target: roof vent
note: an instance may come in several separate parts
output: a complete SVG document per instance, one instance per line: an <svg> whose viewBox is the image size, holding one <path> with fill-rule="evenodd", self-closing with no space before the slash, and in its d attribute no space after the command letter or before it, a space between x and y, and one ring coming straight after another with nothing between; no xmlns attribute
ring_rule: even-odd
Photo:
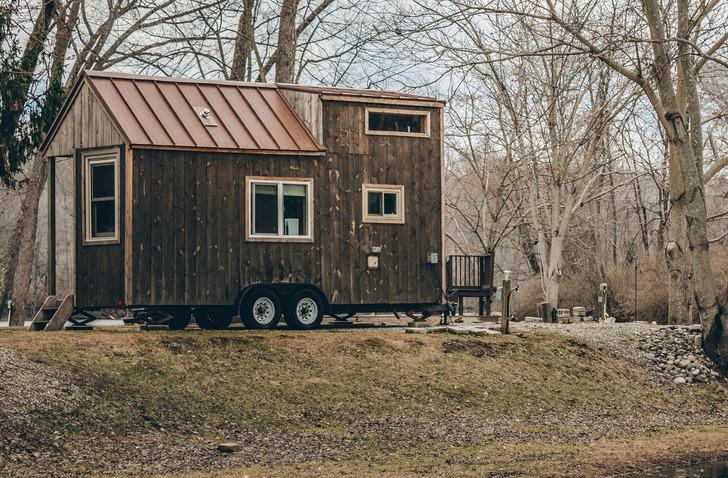
<svg viewBox="0 0 728 478"><path fill-rule="evenodd" d="M205 126L215 127L217 124L214 118L210 109L204 106L199 106L194 108L195 109L202 122Z"/></svg>

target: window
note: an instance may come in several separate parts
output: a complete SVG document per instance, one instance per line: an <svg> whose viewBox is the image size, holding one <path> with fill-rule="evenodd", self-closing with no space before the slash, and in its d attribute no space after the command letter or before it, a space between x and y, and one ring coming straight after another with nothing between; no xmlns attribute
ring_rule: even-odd
<svg viewBox="0 0 728 478"><path fill-rule="evenodd" d="M363 205L362 220L366 223L379 223L404 224L404 186L398 185L368 184L364 184L362 188L362 199Z"/></svg>
<svg viewBox="0 0 728 478"><path fill-rule="evenodd" d="M85 243L115 243L119 241L119 163L118 150L100 152L91 152L83 154L84 174L84 190L85 200L84 205Z"/></svg>
<svg viewBox="0 0 728 478"><path fill-rule="evenodd" d="M250 177L246 180L248 200L246 213L247 231L247 239L254 241L291 241L308 242L312 241L312 208L313 204L312 191L312 179L302 179L292 178L278 179L256 178Z"/></svg>
<svg viewBox="0 0 728 478"><path fill-rule="evenodd" d="M366 108L366 133L372 135L392 135L405 136L426 137L430 137L430 113L427 111L379 108Z"/></svg>

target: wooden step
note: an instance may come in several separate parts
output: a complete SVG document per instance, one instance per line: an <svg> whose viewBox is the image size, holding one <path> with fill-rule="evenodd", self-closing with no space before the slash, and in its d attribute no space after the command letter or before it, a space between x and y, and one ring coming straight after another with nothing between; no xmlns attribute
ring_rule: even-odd
<svg viewBox="0 0 728 478"><path fill-rule="evenodd" d="M43 330L46 331L58 331L63 329L67 321L73 314L75 306L74 305L74 297L71 295L67 295L54 313L49 322Z"/></svg>
<svg viewBox="0 0 728 478"><path fill-rule="evenodd" d="M45 330L44 329L52 317L52 316L55 311L49 310L52 308L57 306L57 298L54 296L48 296L34 317L28 330L35 331Z"/></svg>

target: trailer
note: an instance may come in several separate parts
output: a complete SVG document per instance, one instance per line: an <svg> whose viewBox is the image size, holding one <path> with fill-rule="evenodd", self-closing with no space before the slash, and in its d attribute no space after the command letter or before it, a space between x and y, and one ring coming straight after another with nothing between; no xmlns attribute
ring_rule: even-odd
<svg viewBox="0 0 728 478"><path fill-rule="evenodd" d="M149 322L165 322L172 328L184 328L193 316L202 329L223 329L238 315L247 328L274 328L283 316L290 327L308 329L317 327L325 314L341 319L363 312L405 313L420 318L446 310L443 228L443 101L436 98L384 91L143 76L86 70L78 79L39 150L48 159L49 305L38 314L37 329L45 328L61 305L91 320L98 311L113 309L134 311L134 316Z"/></svg>

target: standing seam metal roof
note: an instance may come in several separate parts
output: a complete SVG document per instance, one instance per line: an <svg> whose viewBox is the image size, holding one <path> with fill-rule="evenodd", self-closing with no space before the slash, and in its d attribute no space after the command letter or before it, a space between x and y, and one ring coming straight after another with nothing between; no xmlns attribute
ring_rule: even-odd
<svg viewBox="0 0 728 478"><path fill-rule="evenodd" d="M318 143L275 86L270 84L229 82L142 76L107 72L87 71L83 73L90 87L130 145L167 148L240 150L282 154L322 154L326 149ZM200 111L207 109L215 126L206 125Z"/></svg>

